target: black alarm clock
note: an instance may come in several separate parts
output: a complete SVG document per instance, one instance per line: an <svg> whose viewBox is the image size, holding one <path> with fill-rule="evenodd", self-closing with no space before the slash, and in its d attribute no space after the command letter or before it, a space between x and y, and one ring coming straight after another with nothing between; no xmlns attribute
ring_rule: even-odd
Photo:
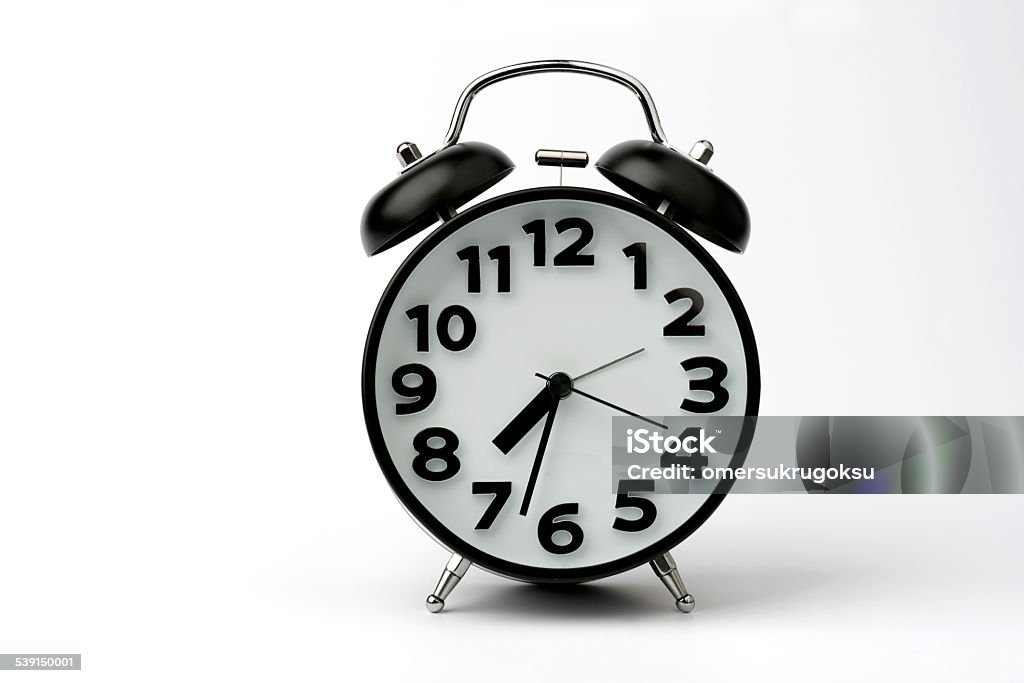
<svg viewBox="0 0 1024 683"><path fill-rule="evenodd" d="M362 369L363 405L370 443L389 485L416 522L453 554L426 606L436 613L472 563L507 578L539 583L577 583L601 578L650 563L684 613L695 606L669 552L703 523L722 501L723 494L653 495L653 482L623 481L611 487L611 418L669 415L755 416L759 406L760 372L753 332L740 298L724 272L691 232L719 247L742 253L750 235L748 211L739 195L706 167L713 147L701 140L686 155L669 146L649 91L635 78L615 69L586 62L551 60L512 65L478 77L460 96L446 139L438 150L423 157L411 142L398 146L403 172L371 199L362 217L361 234L366 253L376 255L439 224L405 259L383 293L369 328ZM618 143L595 162L596 169L624 193L558 185L517 191L462 208L514 171L513 161L490 144L459 141L470 102L481 89L508 78L545 72L568 72L605 78L629 88L640 100L653 139ZM561 168L586 168L590 157L581 151L538 150L536 162Z"/></svg>

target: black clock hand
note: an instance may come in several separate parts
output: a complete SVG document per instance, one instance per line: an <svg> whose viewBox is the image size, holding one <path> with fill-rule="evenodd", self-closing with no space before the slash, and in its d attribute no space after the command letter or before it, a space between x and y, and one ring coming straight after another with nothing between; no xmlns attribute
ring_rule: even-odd
<svg viewBox="0 0 1024 683"><path fill-rule="evenodd" d="M549 393L549 408L535 459L519 513L522 516L526 516L534 491L543 459L545 453L552 428L557 408L560 400Z"/></svg>
<svg viewBox="0 0 1024 683"><path fill-rule="evenodd" d="M630 416L666 430L669 430L668 426L650 419L587 393L572 387L571 392L589 399ZM536 372L535 376L549 381L549 378Z"/></svg>
<svg viewBox="0 0 1024 683"><path fill-rule="evenodd" d="M504 454L508 454L543 417L547 414L551 407L552 394L545 386L512 420L492 441L497 448Z"/></svg>
<svg viewBox="0 0 1024 683"><path fill-rule="evenodd" d="M638 349L602 365L587 372L581 374L573 378L572 381L575 382L583 378L614 365L645 351L644 347Z"/></svg>

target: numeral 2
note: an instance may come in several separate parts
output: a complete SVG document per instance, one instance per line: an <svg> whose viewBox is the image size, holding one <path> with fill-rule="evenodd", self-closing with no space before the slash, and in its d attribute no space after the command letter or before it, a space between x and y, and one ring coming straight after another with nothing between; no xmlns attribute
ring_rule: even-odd
<svg viewBox="0 0 1024 683"><path fill-rule="evenodd" d="M691 306L675 320L665 326L662 334L667 337L678 336L705 336L705 329L703 325L691 325L691 321L702 311L704 304L703 296L697 290L690 288L679 288L668 291L664 296L669 305L684 299L691 301Z"/></svg>

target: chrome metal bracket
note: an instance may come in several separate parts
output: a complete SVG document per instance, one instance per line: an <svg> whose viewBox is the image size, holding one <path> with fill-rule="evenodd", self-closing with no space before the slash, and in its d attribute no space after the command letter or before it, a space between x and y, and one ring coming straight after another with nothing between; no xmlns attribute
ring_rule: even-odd
<svg viewBox="0 0 1024 683"><path fill-rule="evenodd" d="M473 99L480 91L493 84L516 77L539 73L572 73L599 77L620 84L634 93L640 101L653 142L669 145L652 97L646 87L637 79L629 74L607 66L586 62L570 60L541 60L507 66L487 73L477 78L465 88L458 101L448 131L440 150L457 143L462 132L469 106Z"/></svg>
<svg viewBox="0 0 1024 683"><path fill-rule="evenodd" d="M434 590L426 599L426 608L432 613L437 613L444 609L446 599L462 578L472 564L471 561L453 552Z"/></svg>
<svg viewBox="0 0 1024 683"><path fill-rule="evenodd" d="M670 553L666 552L665 554L651 561L650 566L672 595L675 600L675 605L681 612L688 613L694 609L695 601L692 595L688 593L678 571L676 563Z"/></svg>

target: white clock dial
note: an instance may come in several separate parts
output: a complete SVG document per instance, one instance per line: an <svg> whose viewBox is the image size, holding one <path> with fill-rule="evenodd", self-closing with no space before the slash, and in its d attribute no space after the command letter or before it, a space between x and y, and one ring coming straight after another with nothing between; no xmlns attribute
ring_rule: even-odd
<svg viewBox="0 0 1024 683"><path fill-rule="evenodd" d="M612 418L623 413L575 392L558 399L555 385L536 375L572 378L640 348L632 357L573 382L574 389L644 416L756 414L759 380L752 333L735 291L707 254L676 225L647 208L616 195L577 188L548 188L507 195L470 210L427 238L405 262L386 292L371 327L364 370L364 393L367 422L378 459L402 501L435 537L483 566L508 575L539 580L596 578L644 561L691 522L691 532L717 503L702 495L630 494L654 504L617 508L612 486ZM712 376L711 391L693 389L691 382ZM534 467L545 432L548 436L539 466Z"/></svg>

